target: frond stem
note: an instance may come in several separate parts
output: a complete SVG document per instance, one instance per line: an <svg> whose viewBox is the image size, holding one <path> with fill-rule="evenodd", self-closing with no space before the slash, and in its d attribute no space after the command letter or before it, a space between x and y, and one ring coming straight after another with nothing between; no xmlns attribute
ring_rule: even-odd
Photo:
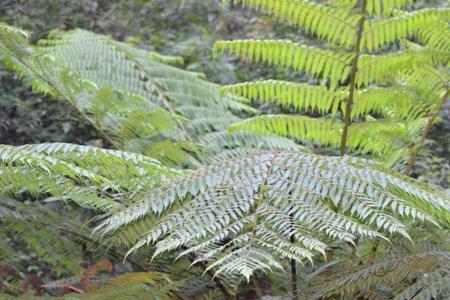
<svg viewBox="0 0 450 300"><path fill-rule="evenodd" d="M406 175L410 175L416 161L418 153L419 153L423 146L435 120L445 103L448 97L450 92L450 88L447 88L447 89L440 103L436 108L435 110L430 116L427 121L426 127L424 129L420 138L417 143L413 148L411 151L410 157L408 161L407 166L404 172Z"/></svg>
<svg viewBox="0 0 450 300"><path fill-rule="evenodd" d="M364 27L365 19L365 13L367 4L367 0L362 0L361 9L361 17L358 24L358 28L355 47L354 52L355 55L351 63L351 78L349 90L349 95L346 102L344 120L344 126L341 138L340 149L340 155L344 156L346 152L346 146L348 137L348 133L351 122L351 111L354 100L354 96L356 89L356 80L358 68L358 62L360 54L360 47L362 39Z"/></svg>

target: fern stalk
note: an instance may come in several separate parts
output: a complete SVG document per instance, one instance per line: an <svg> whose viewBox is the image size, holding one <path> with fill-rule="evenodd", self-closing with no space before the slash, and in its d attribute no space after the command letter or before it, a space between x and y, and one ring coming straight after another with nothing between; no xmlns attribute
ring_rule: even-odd
<svg viewBox="0 0 450 300"><path fill-rule="evenodd" d="M356 78L358 70L358 62L360 54L360 49L365 20L365 13L367 5L367 0L362 0L361 7L361 17L358 24L358 28L354 53L356 54L352 61L351 66L351 80L349 90L349 95L346 102L345 112L344 119L344 126L341 139L340 148L340 154L341 156L345 155L349 128L351 124L351 111L354 100L354 96L356 89Z"/></svg>
<svg viewBox="0 0 450 300"><path fill-rule="evenodd" d="M291 259L290 263L291 271L291 283L293 294L292 300L298 300L298 294L297 275L296 261L295 259ZM295 238L293 234L290 238L290 241L293 245L295 242Z"/></svg>
<svg viewBox="0 0 450 300"><path fill-rule="evenodd" d="M440 104L436 107L435 111L431 114L427 121L426 126L423 131L417 143L413 148L411 152L410 157L408 161L407 166L404 172L407 176L408 175L410 174L413 168L417 158L417 156L419 152L422 148L436 118L439 113L444 105L449 95L449 93L450 89L447 89L442 99Z"/></svg>

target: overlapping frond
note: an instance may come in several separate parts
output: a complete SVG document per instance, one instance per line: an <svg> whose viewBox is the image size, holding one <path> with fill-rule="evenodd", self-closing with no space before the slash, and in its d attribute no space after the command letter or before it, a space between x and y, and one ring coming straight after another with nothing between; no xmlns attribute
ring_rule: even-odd
<svg viewBox="0 0 450 300"><path fill-rule="evenodd" d="M426 116L434 102L435 99L429 94L424 95L422 91L415 87L404 85L400 85L387 88L379 88L377 87L359 90L355 96L355 101L352 107L351 114L352 119L356 119L371 114L381 115L387 118L408 119L412 120L421 117Z"/></svg>
<svg viewBox="0 0 450 300"><path fill-rule="evenodd" d="M36 196L46 197L50 196L60 200L74 201L84 207L108 211L117 205L113 195L117 193L117 197L123 193L133 193L145 188L149 188L167 178L176 174L177 172L164 167L158 162L142 155L114 150L101 149L93 147L59 143L53 144L27 145L17 147L4 145L0 145L0 194L20 196L23 192Z"/></svg>
<svg viewBox="0 0 450 300"><path fill-rule="evenodd" d="M326 157L287 151L277 152L257 151L242 157L217 163L166 182L160 187L153 189L132 206L114 214L103 222L98 229L104 232L119 232L132 226L142 237L130 251L131 252L147 244L156 244L155 255L182 247L186 248L184 254L195 252L198 256L198 261L207 261L210 269L224 275L238 273L248 278L256 269L268 270L281 267L280 258L294 259L302 262L306 259L312 260L315 252L324 253L328 242L335 239L352 242L356 237L370 238L383 237L387 234L397 233L408 237L407 228L401 219L410 220L414 219L431 221L436 220L449 221L450 203L443 191L435 190L397 173L389 171L369 161L355 158ZM297 243L290 243L290 236L295 236Z"/></svg>

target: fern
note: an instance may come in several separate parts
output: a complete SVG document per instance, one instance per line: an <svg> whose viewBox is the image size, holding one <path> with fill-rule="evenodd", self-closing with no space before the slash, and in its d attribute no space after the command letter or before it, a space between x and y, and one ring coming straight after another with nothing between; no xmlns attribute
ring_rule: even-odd
<svg viewBox="0 0 450 300"><path fill-rule="evenodd" d="M313 142L339 149L342 156L348 148L356 152L375 156L385 156L381 160L388 161L387 157L405 157L405 147L414 157L415 149L410 146L420 140L421 128L426 132L430 120L434 122L435 105L440 106L442 96L432 86L439 82L435 77L428 77L423 85L416 85L415 74L423 69L438 70L438 65L448 62L446 37L448 30L449 8L430 8L409 12L396 10L412 5L409 1L334 1L330 3L318 3L310 1L276 0L238 0L233 2L265 12L278 20L289 23L318 39L324 47L313 47L286 40L249 40L217 41L214 46L214 53L227 52L247 62L260 62L277 67L291 68L300 74L301 78L310 82L301 84L290 82L269 80L234 84L224 88L224 93L241 96L253 100L266 101L300 113L306 116L259 116L231 125L232 131L239 130L277 134L290 137L304 143ZM425 47L421 47L408 42L410 38L420 41ZM310 114L321 114L323 118L309 118ZM444 70L440 78L448 78L448 72ZM448 90L448 80L444 79L444 90ZM372 128L369 140L366 128Z"/></svg>
<svg viewBox="0 0 450 300"><path fill-rule="evenodd" d="M450 205L444 192L434 191L402 175L390 172L368 161L352 158L324 157L293 152L255 152L242 157L218 163L173 180L166 181L163 186L153 189L134 205L111 216L97 228L103 232L127 232L127 227L137 231L135 245L129 253L149 243L156 245L156 255L183 247L187 248L182 254L197 253L201 255L195 262L208 261L208 269L215 269L216 273L225 275L237 273L249 278L254 271L282 268L279 258L295 259L300 262L314 259L314 252L324 253L330 240L337 239L352 242L356 237L369 238L385 238L388 234L396 233L409 237L406 226L401 219L412 219L448 222ZM290 236L295 236L297 242L293 244L289 242Z"/></svg>
<svg viewBox="0 0 450 300"><path fill-rule="evenodd" d="M181 70L169 65L180 60L135 48L104 36L81 30L76 30L58 35L49 40L41 40L38 47L30 47L22 35L12 35L11 32L20 32L18 29L4 25L3 31L5 60L11 68L21 73L38 90L65 97L94 125L109 143L116 148L143 153L170 165L183 163L198 165L198 158L207 153L216 153L222 150L214 145L210 145L214 151L203 151L200 156L198 144L203 135L224 130L232 123L241 120L231 112L250 113L256 111L235 97L221 95L219 87L200 79L198 74ZM8 47L11 42L15 48Z"/></svg>

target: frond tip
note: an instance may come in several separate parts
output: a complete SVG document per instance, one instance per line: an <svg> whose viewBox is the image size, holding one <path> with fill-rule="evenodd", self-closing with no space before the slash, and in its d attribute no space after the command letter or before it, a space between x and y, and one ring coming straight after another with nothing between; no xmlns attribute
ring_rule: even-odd
<svg viewBox="0 0 450 300"><path fill-rule="evenodd" d="M357 237L368 238L385 238L390 234L397 233L409 238L404 220L423 220L432 222L450 219L450 202L443 191L430 188L400 174L387 170L368 160L346 157L327 157L290 151L256 151L238 158L216 163L183 176L166 181L159 187L152 190L132 206L106 219L97 229L107 232L125 229L130 226L140 231L140 237L129 253L147 244L156 244L155 255L183 247L187 249L182 254L194 252L212 268L225 275L238 273L248 278L256 270L269 270L280 267L279 258L295 259L300 262L313 259L315 252L324 253L328 242L335 239L351 242ZM290 236L295 236L296 243L290 243Z"/></svg>

